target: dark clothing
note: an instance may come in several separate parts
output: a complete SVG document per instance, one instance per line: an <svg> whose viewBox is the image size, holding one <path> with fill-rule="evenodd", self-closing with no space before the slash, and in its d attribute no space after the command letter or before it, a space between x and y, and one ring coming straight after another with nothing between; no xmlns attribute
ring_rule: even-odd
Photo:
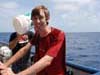
<svg viewBox="0 0 100 75"><path fill-rule="evenodd" d="M52 28L50 33L45 37L41 38L39 35L35 34L35 35L31 42L30 41L31 44L36 46L36 52L34 60L35 62L42 58L44 55L48 55L54 57L54 58L50 66L47 67L36 75L65 75L66 71L65 62L65 52L66 54L65 49L66 51L65 46L66 46L65 43L65 36L64 32L63 32L60 30L53 28Z"/></svg>
<svg viewBox="0 0 100 75"><path fill-rule="evenodd" d="M30 50L32 49L30 49L25 56L20 59L12 65L12 68L15 73L19 73L18 72L23 70L27 68L28 67L28 63L30 55ZM21 43L17 42L16 46L12 51L13 55L20 49L26 45L33 37L34 36L33 32L30 31L25 34L24 35L28 36L28 39L25 39L28 41L24 43ZM15 32L13 33L12 33L10 37L9 42L13 41L17 36L16 32Z"/></svg>

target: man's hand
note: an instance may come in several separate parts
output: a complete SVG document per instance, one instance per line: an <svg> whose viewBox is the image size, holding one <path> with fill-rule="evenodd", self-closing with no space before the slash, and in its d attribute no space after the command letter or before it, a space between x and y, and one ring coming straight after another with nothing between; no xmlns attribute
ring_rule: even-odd
<svg viewBox="0 0 100 75"><path fill-rule="evenodd" d="M2 71L6 69L7 68L1 61L0 64L0 75L2 75Z"/></svg>
<svg viewBox="0 0 100 75"><path fill-rule="evenodd" d="M5 69L0 71L0 74L3 75L17 75L15 74L14 73L11 69L12 68L7 68Z"/></svg>
<svg viewBox="0 0 100 75"><path fill-rule="evenodd" d="M11 69L12 68L7 68L1 61L0 64L0 75L15 75Z"/></svg>
<svg viewBox="0 0 100 75"><path fill-rule="evenodd" d="M1 61L0 64L0 71L6 69L7 68Z"/></svg>

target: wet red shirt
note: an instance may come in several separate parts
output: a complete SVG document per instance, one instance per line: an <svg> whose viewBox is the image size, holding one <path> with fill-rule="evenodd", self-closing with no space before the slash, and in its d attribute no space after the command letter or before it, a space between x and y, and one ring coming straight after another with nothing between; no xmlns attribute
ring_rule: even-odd
<svg viewBox="0 0 100 75"><path fill-rule="evenodd" d="M36 34L34 38L31 42L31 44L35 45L36 49L35 60L34 59L35 62L42 58L44 55L48 55L54 57L54 58L50 66L47 67L36 75L65 75L65 69L66 71L65 66L65 52L66 54L65 49L66 51L65 46L65 36L64 32L61 31L57 29L53 28L52 29L51 33L50 33L45 37L42 38L40 37Z"/></svg>

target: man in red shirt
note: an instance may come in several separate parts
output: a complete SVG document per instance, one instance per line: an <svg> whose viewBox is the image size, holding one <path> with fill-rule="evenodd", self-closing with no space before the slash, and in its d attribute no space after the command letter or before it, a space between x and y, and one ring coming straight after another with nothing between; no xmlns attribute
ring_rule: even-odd
<svg viewBox="0 0 100 75"><path fill-rule="evenodd" d="M28 44L21 49L9 60L5 63L0 65L1 73L3 75L31 75L31 74L33 75L37 74L35 75L65 75L66 71L65 62L65 52L66 54L65 49L66 51L65 46L66 48L65 41L65 36L64 32L58 29L51 27L48 26L49 22L48 22L50 18L50 15L48 10L45 6L41 5L42 6L38 6L32 10L31 16L31 20L32 20L35 32L35 36L34 37ZM34 56L34 61L35 63L31 66L25 70L18 73L19 74L14 74L11 70L7 69L7 66L9 66L13 63L19 59L27 53L28 49L33 45L35 45L36 49L35 58Z"/></svg>

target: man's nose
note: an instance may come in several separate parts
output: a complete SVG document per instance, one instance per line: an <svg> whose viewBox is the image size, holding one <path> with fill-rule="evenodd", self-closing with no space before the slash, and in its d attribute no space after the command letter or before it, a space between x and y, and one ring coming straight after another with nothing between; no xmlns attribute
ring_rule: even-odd
<svg viewBox="0 0 100 75"><path fill-rule="evenodd" d="M37 23L40 23L40 19L37 19Z"/></svg>

